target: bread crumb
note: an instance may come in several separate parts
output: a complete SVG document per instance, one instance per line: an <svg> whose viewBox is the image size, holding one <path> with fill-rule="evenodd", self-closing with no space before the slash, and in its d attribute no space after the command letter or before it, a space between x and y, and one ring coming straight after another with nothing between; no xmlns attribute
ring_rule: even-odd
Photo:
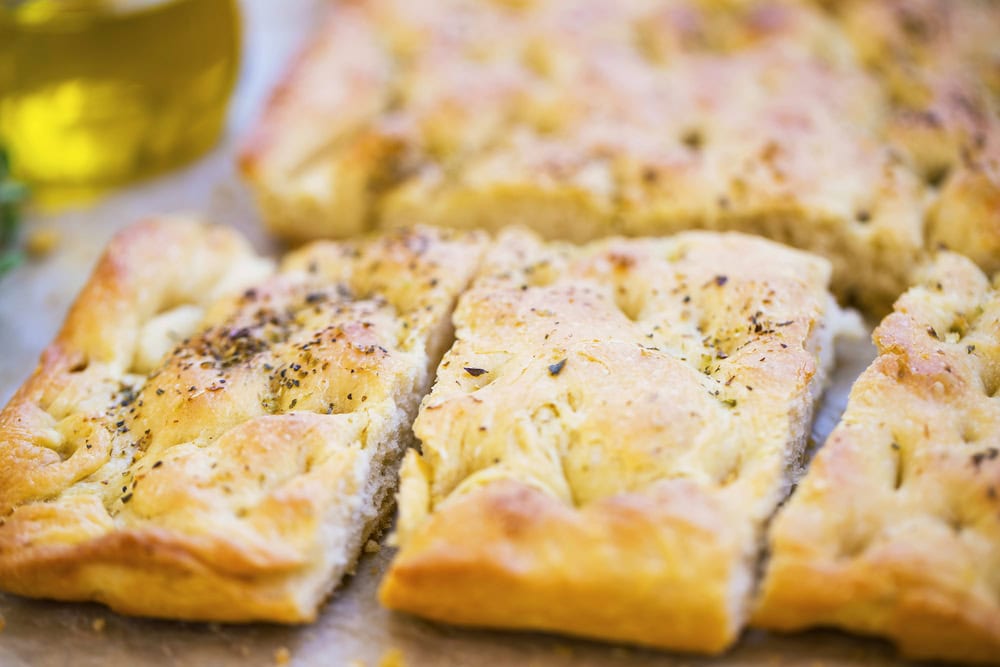
<svg viewBox="0 0 1000 667"><path fill-rule="evenodd" d="M103 618L95 618L91 624L92 629L96 632L103 632L106 626L106 620Z"/></svg>
<svg viewBox="0 0 1000 667"><path fill-rule="evenodd" d="M0 615L0 631L1 633L4 629L6 625L6 623L5 619L3 615Z"/></svg>
<svg viewBox="0 0 1000 667"><path fill-rule="evenodd" d="M61 239L61 235L56 229L42 229L35 230L28 234L25 243L25 247L28 253L35 257L42 257L52 252L59 243Z"/></svg>
<svg viewBox="0 0 1000 667"><path fill-rule="evenodd" d="M380 659L379 667L405 667L405 661L402 651L398 648L393 647L387 650Z"/></svg>
<svg viewBox="0 0 1000 667"><path fill-rule="evenodd" d="M381 548L379 544L375 541L371 539L368 539L364 546L364 552L369 554L374 553L378 553Z"/></svg>
<svg viewBox="0 0 1000 667"><path fill-rule="evenodd" d="M291 656L289 649L283 646L275 650L274 655L274 660L277 665L285 665L290 662Z"/></svg>

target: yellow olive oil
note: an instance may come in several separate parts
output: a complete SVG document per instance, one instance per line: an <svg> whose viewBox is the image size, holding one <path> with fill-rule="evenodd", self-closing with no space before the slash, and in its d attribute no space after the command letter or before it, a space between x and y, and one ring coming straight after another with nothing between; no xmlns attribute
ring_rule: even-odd
<svg viewBox="0 0 1000 667"><path fill-rule="evenodd" d="M10 152L15 176L32 184L37 192L46 188L103 188L146 176L191 160L210 148L220 135L238 67L240 35L236 0L0 0L0 141Z"/></svg>

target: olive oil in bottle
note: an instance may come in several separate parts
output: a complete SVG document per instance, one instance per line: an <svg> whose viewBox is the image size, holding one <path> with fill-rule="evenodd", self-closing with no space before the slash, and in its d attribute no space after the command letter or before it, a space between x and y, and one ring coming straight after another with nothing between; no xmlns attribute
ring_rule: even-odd
<svg viewBox="0 0 1000 667"><path fill-rule="evenodd" d="M98 189L126 182L187 162L210 148L220 135L238 67L240 33L236 0L0 0L0 141L10 153L16 177L32 184L37 193L50 189Z"/></svg>

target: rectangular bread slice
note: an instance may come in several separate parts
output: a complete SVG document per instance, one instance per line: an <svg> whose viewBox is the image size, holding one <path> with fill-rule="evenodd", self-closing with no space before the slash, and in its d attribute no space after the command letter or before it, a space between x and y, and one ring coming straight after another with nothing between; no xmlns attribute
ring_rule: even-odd
<svg viewBox="0 0 1000 667"><path fill-rule="evenodd" d="M880 355L855 383L843 418L813 461L810 470L773 523L769 536L770 557L753 621L757 626L785 630L825 625L889 637L910 657L1000 663L1000 408L996 395L1000 380L1000 291L967 258L943 252L935 263L900 300L873 334Z"/></svg>
<svg viewBox="0 0 1000 667"><path fill-rule="evenodd" d="M524 231L503 233L475 284L461 297L455 315L457 341L441 362L434 388L424 400L414 427L423 451L410 450L403 464L396 538L400 547L379 594L388 607L451 623L502 628L526 628L707 653L720 652L734 641L744 624L765 523L790 488L790 472L800 460L830 354L830 317L838 311L827 290L830 268L826 260L764 240L735 234L692 232L662 239L613 239L581 247L544 242Z"/></svg>
<svg viewBox="0 0 1000 667"><path fill-rule="evenodd" d="M439 358L451 339L450 315L457 294L466 287L486 243L484 236L422 229L347 243L314 243L287 256L279 267L257 256L237 232L181 219L162 219L133 226L113 240L34 373L0 414L0 589L25 596L101 602L122 613L193 620L302 622L313 619L321 602L352 567L366 538L386 519L400 458L411 437L410 425Z"/></svg>
<svg viewBox="0 0 1000 667"><path fill-rule="evenodd" d="M680 53L666 66L654 68L637 55L610 50L605 60L589 62L585 72L558 84L563 118L557 130L540 130L529 121L512 123L490 146L463 157L458 167L443 169L429 161L382 195L375 222L390 228L417 220L459 228L500 228L513 223L529 226L547 238L580 242L615 234L652 237L692 229L750 232L823 255L833 263L833 288L842 299L883 315L902 291L924 244L924 184L879 138L881 93L863 72L842 71L820 62L790 57L785 51L764 48L731 56ZM547 44L550 59L580 58L589 45ZM621 105L587 114L582 111L597 100L619 100Z"/></svg>
<svg viewBox="0 0 1000 667"><path fill-rule="evenodd" d="M528 226L547 238L583 242L613 234L660 235L688 229L733 230L757 234L822 254L833 262L835 291L842 298L885 313L905 286L924 243L925 185L911 167L886 145L884 134L888 103L878 83L863 69L847 36L817 7L780 0L716 5L694 1L661 5L643 0L556 2L366 0L335 5L330 19L288 74L263 115L242 157L242 167L274 232L295 239L350 235L363 228L407 225L414 221L460 228L500 228L513 224Z"/></svg>

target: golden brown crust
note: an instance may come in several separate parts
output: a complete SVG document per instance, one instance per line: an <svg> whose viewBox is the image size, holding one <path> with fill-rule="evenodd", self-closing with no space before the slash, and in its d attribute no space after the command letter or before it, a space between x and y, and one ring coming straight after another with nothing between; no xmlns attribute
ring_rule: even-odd
<svg viewBox="0 0 1000 667"><path fill-rule="evenodd" d="M787 630L816 625L829 625L893 638L905 654L915 657L995 663L1000 661L1000 447L1000 416L995 395L1000 379L1000 292L965 258L944 252L874 332L880 355L853 387L846 412L787 505L779 513L769 534L771 554L754 620L758 626Z"/></svg>
<svg viewBox="0 0 1000 667"><path fill-rule="evenodd" d="M826 353L829 265L821 259L748 236L690 233L667 239L611 240L579 248L548 243L524 232L507 232L494 247L476 284L463 295L455 315L457 340L440 365L434 390L424 401L414 429L422 443L422 455L408 454L402 477L397 538L401 547L379 594L386 605L451 623L541 629L692 651L722 652L741 629L763 524L788 489L787 473L802 452L813 403L822 383L821 355Z"/></svg>
<svg viewBox="0 0 1000 667"><path fill-rule="evenodd" d="M298 622L310 619L382 519L419 397L428 389L431 368L447 343L451 305L473 272L485 239L421 229L353 243L316 243L287 256L277 272L233 231L180 220L159 220L131 227L112 242L35 372L0 415L0 589L29 596L100 601L123 613L201 620Z"/></svg>
<svg viewBox="0 0 1000 667"><path fill-rule="evenodd" d="M368 43L360 55L336 50L338 20L332 20L292 72L260 126L283 148L313 132L321 151L298 152L312 166L308 177L292 172L282 181L266 170L250 169L256 190L282 206L265 205L265 215L280 234L297 238L348 233L366 225L392 227L417 221L454 227L497 229L519 223L549 238L582 242L616 233L645 236L696 228L756 233L822 254L834 262L834 284L839 296L883 313L902 290L924 244L925 185L883 140L889 105L876 81L863 69L847 36L830 17L807 3L773 0L739 3L684 2L656 6L642 0L526 3L370 1L339 6L362 25ZM305 82L324 76L355 81L337 73L358 61L378 69L378 95L362 94L364 115L333 144ZM264 145L252 151L248 164L266 165L297 153ZM310 214L292 222L286 218L308 201ZM295 186L281 191L276 182Z"/></svg>
<svg viewBox="0 0 1000 667"><path fill-rule="evenodd" d="M414 535L386 580L380 597L386 605L448 623L493 627L538 629L699 652L722 652L740 629L728 611L732 591L728 589L745 557L739 534L720 534L720 527L729 523L726 509L688 480L675 480L638 493L609 497L577 509L529 485L502 479L439 508Z"/></svg>

